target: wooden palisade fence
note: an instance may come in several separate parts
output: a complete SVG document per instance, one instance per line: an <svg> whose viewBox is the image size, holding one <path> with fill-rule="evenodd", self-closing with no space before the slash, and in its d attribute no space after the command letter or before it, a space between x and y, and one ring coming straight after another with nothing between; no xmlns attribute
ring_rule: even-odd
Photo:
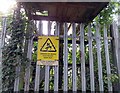
<svg viewBox="0 0 120 93"><path fill-rule="evenodd" d="M72 81L72 91L76 92L77 91L98 91L115 91L114 86L114 82L113 84L111 80L113 72L112 71L113 66L117 68L118 75L120 75L120 66L119 59L120 61L120 56L118 52L119 47L119 39L117 26L114 22L113 24L113 28L111 30L110 27L105 24L104 25L97 24L94 26L90 24L86 25L83 23L69 23L65 22L63 23L55 22L55 27L54 34L52 34L51 26L52 22L53 21L48 21L48 36L57 36L61 39L59 39L60 43L62 40L63 48L63 55L59 55L64 57L63 58L62 60L59 60L59 64L63 61L63 65L62 70L63 76L59 75L59 70L61 70L59 66L47 66L49 65L44 66L40 66L36 64L35 68L35 72L31 71L32 61L32 51L33 47L34 39L35 38L39 36L44 36L43 32L44 30L43 26L43 22L41 20L37 21L33 20L30 22L35 25L36 25L37 30L37 34L35 37L33 31L29 31L29 35L27 57L30 60L27 68L25 68L24 81L24 85L23 87L25 92L29 92L30 90L31 78L34 77L34 87L33 91L38 92L43 89L45 93L51 90L50 85L50 71L53 70L54 78L53 86L54 92L58 92L60 90L59 87L59 78L62 77L63 80L61 80L62 84L61 84L63 92L68 92L69 90L69 79L68 75L69 71L69 61L68 57L69 53L69 49L70 39L72 42L71 41L72 49L71 47L72 53L72 58L71 56L72 61L71 66L72 70L72 77L71 75ZM14 88L14 92L18 92L19 91L20 77L19 75L20 69L19 67L16 67L16 75L19 74L18 75L15 79ZM111 41L115 46L113 51L116 59L118 59L116 61L112 61L111 56ZM5 38L5 34L6 26L7 25L3 24L3 32L2 38L3 37L1 41L4 42ZM68 35L69 30L68 27L69 24L71 24L72 35ZM60 26L61 24L64 29L62 30L64 30L62 35L60 34L61 30ZM86 58L86 53L88 53L89 58L87 61ZM77 53L78 49L80 55L78 56L77 57ZM106 84L105 82L104 75L106 74ZM41 78L39 78L43 76L45 76L45 77L42 81ZM35 73L35 76L32 76L31 73ZM43 80L43 87L40 85ZM104 69L107 73L102 73ZM110 35L110 34L112 30L113 35ZM2 53L1 48L0 46L0 53ZM116 65L112 65L110 64L115 63L116 63ZM32 30L32 27L30 27L29 30ZM81 60L78 62L77 58ZM90 85L88 89L88 84ZM107 83L107 89L106 87L105 83L106 85ZM102 53L103 51L104 49L104 53ZM78 81L80 82L78 85ZM41 73L44 72L45 70L45 73ZM84 42L88 41L87 42L87 43ZM105 60L105 61L102 60L106 59ZM79 29L76 28L78 27ZM76 47L79 46L78 48Z"/></svg>
<svg viewBox="0 0 120 93"><path fill-rule="evenodd" d="M88 40L89 59L89 67L86 67L89 69L90 77L89 76L90 82L90 89L91 91L106 91L103 79L104 79L103 74L103 65L107 64L106 65L107 81L107 91L113 91L113 88L111 78L112 77L110 55L110 43L113 38L115 38L116 41L117 39L117 38L114 34L113 36L115 37L111 37L107 35L110 33L110 29L105 24L103 27L103 36L101 36L101 25L96 24L95 28L92 27L90 24L86 27L85 28L83 23L79 24L75 23L72 23L72 36L68 36L68 23L64 23L64 35L59 35L60 29L60 23L56 22L56 29L54 33L54 36L58 36L64 40L63 47L64 52L63 53L63 65L64 63L63 68L63 91L68 91L68 68L68 42L70 38L72 41L72 91L76 91L80 89L76 88L78 87L77 82L78 81L77 70L78 67L76 61L78 60L76 60L77 42L75 41L79 40L79 44L80 54L80 62L79 62L81 66L80 74L81 78L80 76L81 84L80 82L81 91L87 91L86 68L85 49L85 40ZM58 85L59 81L59 66L45 66L45 71L44 90L46 92L50 90L49 84L50 86L50 70L53 69L54 71L54 90L55 92L59 91ZM40 91L40 76L44 74L39 73L42 68L43 70L43 66L40 66L36 64L36 68L35 66L36 71L35 74L34 91ZM25 75L25 80L24 91L29 91L30 89L30 66L27 67ZM32 48L33 38L31 38L29 39L28 52L28 57L31 61L32 57ZM96 83L95 76L96 78L94 68L95 68L95 64L97 64L98 70L97 69L98 77L98 83L97 87L99 87L98 90L96 88L96 86L95 81ZM43 25L41 21L39 21L38 31L38 35L43 35L43 31L42 26ZM49 21L48 24L48 36L52 35L51 34L51 21ZM102 55L104 54L100 52L103 48L105 51L104 55L106 63L103 63ZM76 33L76 29L77 25L80 25L80 33L78 36ZM94 55L93 48L96 49L96 55ZM118 56L116 48L117 46L115 47L116 53L115 55ZM93 45L93 42L96 43L94 47ZM113 42L117 45L117 41ZM118 73L119 71L119 67L117 67ZM19 85L16 85L15 88L17 87ZM84 30L87 29L87 32ZM117 34L117 31L114 33ZM95 59L95 58L97 58L96 62ZM118 61L117 64L118 65L119 65ZM93 33L93 28L94 30L94 32ZM59 62L61 62L60 59Z"/></svg>

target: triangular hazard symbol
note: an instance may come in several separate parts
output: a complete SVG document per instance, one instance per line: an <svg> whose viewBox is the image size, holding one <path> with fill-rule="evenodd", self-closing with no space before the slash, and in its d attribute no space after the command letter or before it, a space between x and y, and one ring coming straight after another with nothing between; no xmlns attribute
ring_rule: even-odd
<svg viewBox="0 0 120 93"><path fill-rule="evenodd" d="M56 52L56 50L51 40L50 39L49 37L43 45L41 49L39 50L42 52Z"/></svg>

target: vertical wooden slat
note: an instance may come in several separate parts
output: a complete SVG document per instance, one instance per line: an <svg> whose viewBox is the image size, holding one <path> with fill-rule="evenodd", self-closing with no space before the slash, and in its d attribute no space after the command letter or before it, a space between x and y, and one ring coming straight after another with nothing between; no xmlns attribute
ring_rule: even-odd
<svg viewBox="0 0 120 93"><path fill-rule="evenodd" d="M2 38L2 42L1 46L3 47L5 42L6 31L7 23L7 17L3 17L2 20L3 20L2 23L2 31L1 35L2 33L2 37L1 40Z"/></svg>
<svg viewBox="0 0 120 93"><path fill-rule="evenodd" d="M58 80L59 70L59 66L55 66L54 69L54 89L55 93L58 92ZM57 25L56 30L55 36L59 36L59 29L60 25L57 21L56 27Z"/></svg>
<svg viewBox="0 0 120 93"><path fill-rule="evenodd" d="M19 90L20 78L20 64L18 64L18 66L16 68L16 75L14 85L14 92L18 92ZM20 60L18 59L20 59L18 55L17 58L16 58L18 63L20 63Z"/></svg>
<svg viewBox="0 0 120 93"><path fill-rule="evenodd" d="M104 24L104 44L105 50L106 64L107 71L108 83L108 91L112 91L112 83L110 79L111 75L110 61L109 56L108 42L107 33L107 28Z"/></svg>
<svg viewBox="0 0 120 93"><path fill-rule="evenodd" d="M45 66L45 82L44 91L47 93L49 90L49 72L50 66L46 65L48 66Z"/></svg>
<svg viewBox="0 0 120 93"><path fill-rule="evenodd" d="M77 91L77 84L76 77L77 79L76 70L76 26L74 22L72 25L72 79L73 91Z"/></svg>
<svg viewBox="0 0 120 93"><path fill-rule="evenodd" d="M0 33L0 93L2 92L2 48L4 47L5 37L6 33L7 19L8 18L4 17L2 19L2 31Z"/></svg>
<svg viewBox="0 0 120 93"><path fill-rule="evenodd" d="M118 13L118 25L116 27L116 31L117 29L116 33L118 36L117 40L118 38L118 50L117 48L118 52L117 50L118 54L118 62L117 63L118 67L117 65L119 77L119 93L120 91L120 13ZM118 8L119 12L120 10L120 5Z"/></svg>
<svg viewBox="0 0 120 93"><path fill-rule="evenodd" d="M0 93L2 92L2 38L1 40L2 36L0 31Z"/></svg>
<svg viewBox="0 0 120 93"><path fill-rule="evenodd" d="M39 87L40 79L40 66L36 64L36 68L35 81L35 86L34 91L37 92L39 91Z"/></svg>
<svg viewBox="0 0 120 93"><path fill-rule="evenodd" d="M81 80L82 84L81 82L82 86L82 91L86 91L86 81L85 72L86 74L85 69L85 59L84 46L84 24L81 24L80 27L80 48L81 54L80 52L81 56Z"/></svg>
<svg viewBox="0 0 120 93"><path fill-rule="evenodd" d="M67 50L68 46L68 38L67 31L68 31L67 27L67 23L64 23L64 75L63 80L64 78L64 83L63 87L64 87L63 91L68 91L68 48Z"/></svg>
<svg viewBox="0 0 120 93"><path fill-rule="evenodd" d="M99 85L99 91L104 91L103 84L103 80L102 67L101 54L101 43L100 39L101 37L99 32L100 28L99 25L96 25L96 41L97 51L97 55L98 67L98 71Z"/></svg>
<svg viewBox="0 0 120 93"><path fill-rule="evenodd" d="M89 49L89 57L90 71L90 83L91 91L95 91L95 86L94 83L95 85L94 78L94 70L93 57L92 44L92 39L93 41L92 37L91 26L90 24L88 27L88 35Z"/></svg>
<svg viewBox="0 0 120 93"><path fill-rule="evenodd" d="M117 25L116 26L116 22L113 22L112 26L111 24L110 27L110 35L112 38L111 42L110 43L111 48L110 46L112 54L113 55L111 55L113 63L113 64L117 69L116 71L117 71L116 75L117 74L119 74L119 72L117 70L118 70L117 66L118 68L118 49L117 51L118 47L118 30L115 29ZM114 83L113 86L114 90L119 91L120 87L119 85L120 83ZM115 27L114 28L114 26L115 26ZM120 82L120 79L119 80Z"/></svg>
<svg viewBox="0 0 120 93"><path fill-rule="evenodd" d="M113 32L114 30L113 35L114 33L113 37L114 35L115 47L117 60L117 65L118 73L120 76L120 51L119 53L120 49L120 40L119 36L120 38L119 33L118 27L116 23L117 22L113 22ZM120 83L120 80L119 81Z"/></svg>
<svg viewBox="0 0 120 93"><path fill-rule="evenodd" d="M20 55L17 55L16 60L18 64L17 63L15 74L14 88L14 92L19 92L20 78L20 69L21 71L20 67L21 63L20 65L21 62ZM15 10L16 15L15 13L16 16L14 16L16 20L17 18L20 22L20 8L19 4L17 10Z"/></svg>
<svg viewBox="0 0 120 93"><path fill-rule="evenodd" d="M115 38L113 40L114 42L113 42L114 48L113 48L115 52L114 60L117 62L114 62L115 66L117 67L117 72L119 76L119 83L116 84L115 88L120 92L120 34L119 34L119 29L118 29L118 26L117 23L115 21L113 22L113 28L112 28L113 30L112 29L113 37ZM116 57L116 60L115 60ZM117 60L117 61L116 60Z"/></svg>
<svg viewBox="0 0 120 93"><path fill-rule="evenodd" d="M59 76L58 70L59 72L58 68L59 70L58 66L55 66L54 69L54 89L55 93L58 92L58 78L59 80L58 74Z"/></svg>
<svg viewBox="0 0 120 93"><path fill-rule="evenodd" d="M40 78L40 67L39 64L38 66L36 62L36 69L35 80L35 84L34 91L37 92L39 91ZM39 25L39 32L38 30L39 35L42 35L42 22L40 20Z"/></svg>
<svg viewBox="0 0 120 93"><path fill-rule="evenodd" d="M45 82L44 91L47 92L49 91L49 72L50 66L46 65L48 66L45 66ZM48 36L52 35L51 34L51 24L49 20L48 22Z"/></svg>
<svg viewBox="0 0 120 93"><path fill-rule="evenodd" d="M115 54L118 54L117 63L117 67L119 79L118 87L119 85L118 89L119 87L119 93L120 93L120 35L118 35L118 39L117 37L118 41L117 39L118 45L117 49L116 49L118 53ZM117 33L120 34L120 32ZM118 30L119 32L119 29Z"/></svg>
<svg viewBox="0 0 120 93"><path fill-rule="evenodd" d="M25 82L24 91L29 91L30 79L30 69L32 56L32 49L33 43L33 39L30 35L28 43L28 47L27 58L30 60L27 68L26 67L25 78Z"/></svg>
<svg viewBox="0 0 120 93"><path fill-rule="evenodd" d="M20 77L20 67L21 63L20 65L21 62L20 55L16 55L18 56L15 58L18 64L17 63L15 75L14 88L14 92L18 92L19 91ZM17 18L17 22L20 21L20 4L18 4L17 8L14 12L14 17L16 21Z"/></svg>

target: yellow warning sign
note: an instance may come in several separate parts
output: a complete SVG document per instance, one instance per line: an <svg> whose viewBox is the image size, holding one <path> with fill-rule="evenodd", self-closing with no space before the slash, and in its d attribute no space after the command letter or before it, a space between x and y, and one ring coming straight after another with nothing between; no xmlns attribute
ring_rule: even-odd
<svg viewBox="0 0 120 93"><path fill-rule="evenodd" d="M38 51L37 56L38 54L37 59L39 61L43 61L41 62L48 61L58 61L59 57L59 53L58 55L59 51L59 37L55 36L39 36L38 39Z"/></svg>
<svg viewBox="0 0 120 93"><path fill-rule="evenodd" d="M48 38L40 50L42 52L56 52L56 49L52 42L50 38Z"/></svg>

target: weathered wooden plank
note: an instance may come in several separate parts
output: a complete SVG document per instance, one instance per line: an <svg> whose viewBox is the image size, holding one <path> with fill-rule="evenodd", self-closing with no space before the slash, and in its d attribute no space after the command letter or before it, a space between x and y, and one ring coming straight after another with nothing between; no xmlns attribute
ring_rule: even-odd
<svg viewBox="0 0 120 93"><path fill-rule="evenodd" d="M36 68L35 81L35 86L34 91L37 92L39 91L39 87L40 79L40 66L36 64Z"/></svg>
<svg viewBox="0 0 120 93"><path fill-rule="evenodd" d="M107 71L108 83L108 91L112 91L112 83L110 79L111 77L111 70L110 65L109 52L108 45L107 32L107 28L104 24L104 46L105 50L106 64Z"/></svg>
<svg viewBox="0 0 120 93"><path fill-rule="evenodd" d="M14 92L19 92L19 88L20 80L20 64L18 64L18 66L16 68L16 73L14 85ZM20 63L20 59L18 55L16 58L18 63Z"/></svg>
<svg viewBox="0 0 120 93"><path fill-rule="evenodd" d="M16 59L15 57L15 61L17 61L18 65L17 63L15 75L14 88L14 92L19 92L20 78L20 69L21 71L20 64L21 66L20 62L21 63L20 55L17 55ZM18 8L15 8L17 9L13 12L15 13L14 16L15 19L13 20L17 20L16 19L20 21L20 7L18 3Z"/></svg>
<svg viewBox="0 0 120 93"><path fill-rule="evenodd" d="M119 77L119 89L120 87L120 12L118 15L118 29L116 25L116 29L117 28L116 34L118 34L118 52L117 50L118 54L118 63L117 61L118 65L117 63L118 67ZM118 10L120 10L120 6L119 5ZM120 90L119 91L120 93Z"/></svg>
<svg viewBox="0 0 120 93"><path fill-rule="evenodd" d="M36 62L36 69L35 80L35 84L34 91L37 92L39 91L40 78L40 67L39 64L38 66ZM39 22L38 33L40 35L42 35L42 22L41 21Z"/></svg>
<svg viewBox="0 0 120 93"><path fill-rule="evenodd" d="M90 71L90 83L91 91L95 91L95 87L94 76L94 69L93 56L92 46L92 42L93 38L92 38L91 25L88 25L88 35L89 49L89 57Z"/></svg>
<svg viewBox="0 0 120 93"><path fill-rule="evenodd" d="M2 92L2 49L4 46L5 39L6 31L7 21L7 17L3 17L2 20L2 31L0 33L0 93Z"/></svg>
<svg viewBox="0 0 120 93"><path fill-rule="evenodd" d="M30 79L30 69L31 65L32 53L33 42L33 38L31 37L28 42L28 47L27 58L30 60L27 68L26 67L25 78L25 82L24 91L29 91Z"/></svg>
<svg viewBox="0 0 120 93"><path fill-rule="evenodd" d="M84 45L84 24L81 24L80 27L80 48L81 54L80 52L81 56L81 59L80 57L81 61L81 81L82 83L81 82L82 86L81 84L82 88L82 91L86 91L86 83L85 70L85 58Z"/></svg>
<svg viewBox="0 0 120 93"><path fill-rule="evenodd" d="M47 92L49 91L49 72L50 66L45 66L45 79L44 92L48 93Z"/></svg>
<svg viewBox="0 0 120 93"><path fill-rule="evenodd" d="M0 31L0 33L0 93L2 92L2 41L1 36L2 38L1 33Z"/></svg>
<svg viewBox="0 0 120 93"><path fill-rule="evenodd" d="M116 58L115 62L113 63L115 64L117 68L117 72L120 77L120 36L117 23L114 21L112 27L113 25L112 32L114 39L113 40L114 42L113 43L114 47L113 48L115 52L114 60ZM119 82L116 84L115 89L116 89L120 92L119 88L120 90L120 79L119 77Z"/></svg>
<svg viewBox="0 0 120 93"><path fill-rule="evenodd" d="M59 92L58 91L58 84L59 74L59 70L58 66L55 66L54 69L54 89L55 93Z"/></svg>
<svg viewBox="0 0 120 93"><path fill-rule="evenodd" d="M59 73L59 66L55 66L54 69L54 89L55 93L59 92L58 91L58 85ZM56 25L56 29L55 36L59 36L59 33L60 23L57 22ZM58 53L58 55L59 55L59 54Z"/></svg>
<svg viewBox="0 0 120 93"><path fill-rule="evenodd" d="M67 27L67 23L64 23L64 77L63 78L64 82L63 87L63 91L68 91L68 48L67 50L68 46L68 37L67 33L68 31Z"/></svg>
<svg viewBox="0 0 120 93"><path fill-rule="evenodd" d="M102 67L101 54L101 44L100 37L101 37L99 32L100 28L99 25L96 25L96 41L97 51L97 55L98 67L98 71L99 85L99 91L104 91L103 82L103 76L102 71Z"/></svg>
<svg viewBox="0 0 120 93"><path fill-rule="evenodd" d="M113 28L114 32L113 35L114 33L115 46L116 53L117 61L117 66L119 76L120 74L120 61L119 63L120 59L120 52L119 54L120 48L120 38L119 40L120 35L119 37L118 27L116 23L117 22L113 22Z"/></svg>
<svg viewBox="0 0 120 93"><path fill-rule="evenodd" d="M49 72L50 66L45 66L45 81L44 92L48 92L49 90ZM51 24L49 20L48 22L48 36L52 35L51 34Z"/></svg>
<svg viewBox="0 0 120 93"><path fill-rule="evenodd" d="M115 33L119 33L114 29L113 28L113 24L117 22L112 22L114 23L110 25L110 35L112 38L110 45L111 47L110 46L112 54L113 55L111 55L113 63L113 64L117 69L117 65L118 57L116 51L117 53L116 49L117 51L117 47L115 47L119 45L116 43L117 35L116 37ZM115 82L117 83L113 83L113 88L114 90L119 91L120 87L119 89L119 82ZM117 73L115 74L118 74L118 70ZM112 67L111 66L111 68L112 68Z"/></svg>
<svg viewBox="0 0 120 93"><path fill-rule="evenodd" d="M71 90L76 91L77 91L77 81L76 68L76 26L74 22L72 25L72 75L73 79L72 77L72 83L73 89Z"/></svg>
<svg viewBox="0 0 120 93"><path fill-rule="evenodd" d="M3 47L5 42L6 31L7 25L7 17L3 17L2 20L2 31L1 35L2 33L2 37L1 40L2 38L2 42L1 46Z"/></svg>

